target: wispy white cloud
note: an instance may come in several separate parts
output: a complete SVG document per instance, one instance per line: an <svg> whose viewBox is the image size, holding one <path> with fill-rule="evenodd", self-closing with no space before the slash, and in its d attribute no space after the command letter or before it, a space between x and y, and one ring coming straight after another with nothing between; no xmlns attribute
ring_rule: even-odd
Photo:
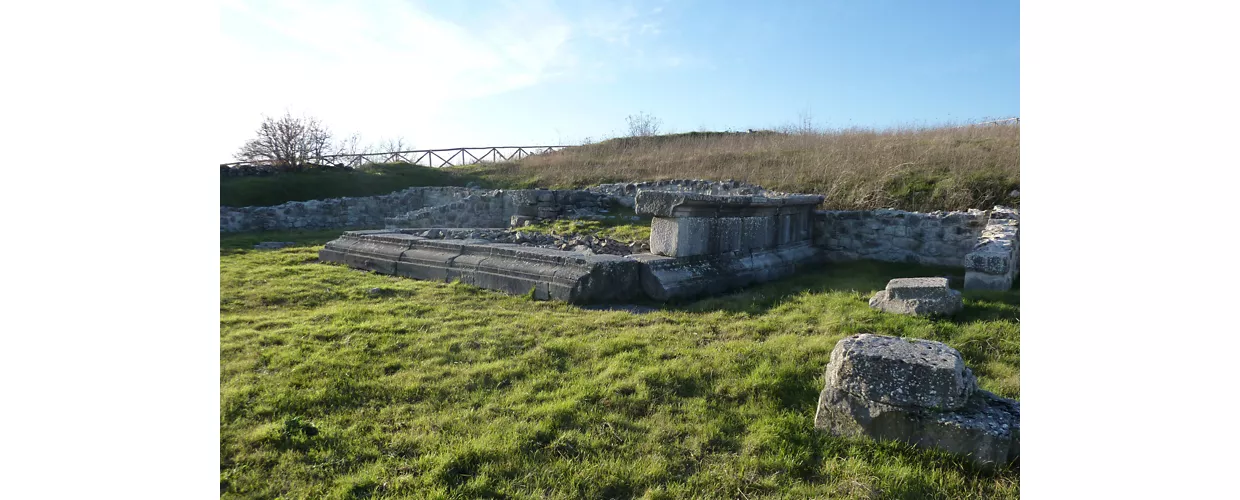
<svg viewBox="0 0 1240 500"><path fill-rule="evenodd" d="M237 122L221 140L233 147L252 131L256 115L281 113L286 110L313 114L343 130L375 130L393 136L413 127L420 137L435 137L434 120L448 117L452 102L500 94L558 79L591 79L630 68L678 67L686 57L652 47L663 32L660 9L642 9L636 4L588 4L566 7L542 0L498 3L486 9L453 18L402 0L371 0L363 2L225 0L221 5L221 65L228 71L221 84L228 119Z"/></svg>

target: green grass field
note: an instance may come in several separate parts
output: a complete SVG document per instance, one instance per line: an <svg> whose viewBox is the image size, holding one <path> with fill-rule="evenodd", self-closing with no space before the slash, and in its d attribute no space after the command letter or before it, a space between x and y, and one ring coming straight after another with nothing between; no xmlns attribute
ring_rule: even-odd
<svg viewBox="0 0 1240 500"><path fill-rule="evenodd" d="M537 302L463 285L394 278L316 262L318 249L340 231L221 236L220 315L220 492L228 498L1014 498L1019 495L1019 467L986 473L957 458L895 444L833 438L813 431L812 421L829 353L839 338L862 331L944 341L961 351L986 390L1019 399L1019 292L966 294L965 311L953 320L929 320L873 312L865 301L891 277L950 274L943 269L869 263L837 265L726 296L671 306L651 314L589 310L557 302ZM250 251L253 242L296 241L299 246L273 251Z"/></svg>

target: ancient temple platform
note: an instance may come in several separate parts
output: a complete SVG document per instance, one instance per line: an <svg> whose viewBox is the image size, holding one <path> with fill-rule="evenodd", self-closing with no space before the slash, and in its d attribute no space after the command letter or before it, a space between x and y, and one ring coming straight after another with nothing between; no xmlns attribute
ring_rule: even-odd
<svg viewBox="0 0 1240 500"><path fill-rule="evenodd" d="M320 251L320 259L376 272L419 279L461 282L513 294L534 293L534 298L560 300L575 303L624 302L645 297L662 301L719 293L784 277L821 260L822 252L813 243L813 210L824 198L816 195L758 196L727 196L640 190L636 196L636 212L654 216L651 233L651 254L596 255L475 239L456 240L424 238L409 229L347 232Z"/></svg>

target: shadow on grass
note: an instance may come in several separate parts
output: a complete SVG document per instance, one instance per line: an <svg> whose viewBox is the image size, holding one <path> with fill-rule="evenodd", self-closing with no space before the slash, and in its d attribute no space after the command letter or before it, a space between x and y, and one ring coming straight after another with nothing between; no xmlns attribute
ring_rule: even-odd
<svg viewBox="0 0 1240 500"><path fill-rule="evenodd" d="M254 245L263 242L290 242L294 244L284 248L310 247L321 246L337 238L344 232L348 230L359 230L364 228L352 228L348 229L308 230L278 231L267 231L236 233L220 233L220 246L221 256L235 255L255 251Z"/></svg>
<svg viewBox="0 0 1240 500"><path fill-rule="evenodd" d="M404 163L368 164L351 170L326 170L314 169L298 172L288 172L265 176L228 177L221 179L220 205L233 207L278 205L286 202L333 198L383 195L411 187L422 186L464 186L470 183L484 185L489 181L468 171L432 168Z"/></svg>

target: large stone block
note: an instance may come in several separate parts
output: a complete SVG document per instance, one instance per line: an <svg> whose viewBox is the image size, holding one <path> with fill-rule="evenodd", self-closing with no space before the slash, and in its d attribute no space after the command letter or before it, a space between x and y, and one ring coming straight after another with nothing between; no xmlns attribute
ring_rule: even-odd
<svg viewBox="0 0 1240 500"><path fill-rule="evenodd" d="M962 407L977 387L975 376L965 365L962 357L955 349L938 342L868 334L860 334L841 340L832 351L826 375L828 385L850 392L868 400L903 406L916 406L935 409L954 409Z"/></svg>
<svg viewBox="0 0 1240 500"><path fill-rule="evenodd" d="M755 250L775 247L771 217L722 217L718 218L696 217L664 218L657 217L652 220L650 242L651 252L662 256L681 257Z"/></svg>
<svg viewBox="0 0 1240 500"><path fill-rule="evenodd" d="M673 257L684 257L735 252L754 251L798 244L810 240L814 223L811 213L813 206L823 201L821 196L795 195L776 197L706 195L690 193L640 190L637 195L637 213L655 216L651 229L651 249L653 253Z"/></svg>
<svg viewBox="0 0 1240 500"><path fill-rule="evenodd" d="M890 280L885 289L876 293L869 301L870 307L884 312L922 316L939 315L952 315L963 309L963 300L960 292L949 288L947 279L939 277L929 278L903 278Z"/></svg>
<svg viewBox="0 0 1240 500"><path fill-rule="evenodd" d="M832 351L815 417L815 428L834 435L906 442L919 447L939 449L967 456L983 467L1008 463L1019 458L1019 402L976 389L976 381L957 350L938 342L865 334L860 334L841 340Z"/></svg>

